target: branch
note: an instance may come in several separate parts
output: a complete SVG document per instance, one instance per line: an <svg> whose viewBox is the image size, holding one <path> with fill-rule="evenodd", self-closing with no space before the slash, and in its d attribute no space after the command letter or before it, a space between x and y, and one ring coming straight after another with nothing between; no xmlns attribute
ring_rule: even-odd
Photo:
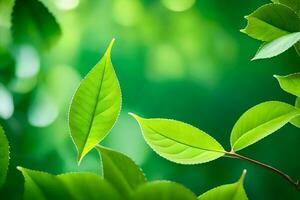
<svg viewBox="0 0 300 200"><path fill-rule="evenodd" d="M299 180L295 180L290 177L290 176L283 172L269 165L267 165L258 161L252 159L238 154L234 152L226 152L225 155L233 158L237 158L243 160L244 160L253 164L257 165L261 167L269 170L277 174L282 177L291 184L299 191L300 191L300 185Z"/></svg>

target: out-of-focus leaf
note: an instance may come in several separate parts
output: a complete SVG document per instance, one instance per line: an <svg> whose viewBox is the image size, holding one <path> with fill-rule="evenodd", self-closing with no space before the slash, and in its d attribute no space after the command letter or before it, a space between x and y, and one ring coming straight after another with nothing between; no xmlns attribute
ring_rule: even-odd
<svg viewBox="0 0 300 200"><path fill-rule="evenodd" d="M299 15L300 15L300 0L272 0L272 2L277 3L279 3L287 6L293 10Z"/></svg>
<svg viewBox="0 0 300 200"><path fill-rule="evenodd" d="M104 138L114 125L119 114L121 106L121 92L115 71L114 71L110 55L114 39L110 44L104 56L94 67L81 82L73 98L70 109L69 118L69 124L72 136L78 151L78 161L80 162L82 158Z"/></svg>
<svg viewBox="0 0 300 200"><path fill-rule="evenodd" d="M106 148L97 146L96 147L100 154L102 159L103 173L104 178L108 181L111 182L124 198L129 198L132 191L142 184L146 182L146 179L142 171L130 158L123 154Z"/></svg>
<svg viewBox="0 0 300 200"><path fill-rule="evenodd" d="M295 73L293 74L292 74L284 76L274 75L274 76L278 81L281 88L285 91L298 97L300 97L300 73Z"/></svg>
<svg viewBox="0 0 300 200"><path fill-rule="evenodd" d="M7 28L10 27L11 21L10 23L11 19L11 15L14 2L14 0L1 0L0 3L0 30L3 27Z"/></svg>
<svg viewBox="0 0 300 200"><path fill-rule="evenodd" d="M292 10L286 6L279 4L267 4L262 6L255 11L251 14L245 17L248 21L247 26L240 31L246 34L253 38L263 41L269 42L282 36L294 32L300 32L300 20L296 13Z"/></svg>
<svg viewBox="0 0 300 200"><path fill-rule="evenodd" d="M31 44L41 49L49 49L59 38L61 34L61 29L55 18L48 10L43 4L40 0L16 0L13 10L12 19L12 33L14 42L18 43L22 43Z"/></svg>
<svg viewBox="0 0 300 200"><path fill-rule="evenodd" d="M171 161L182 164L197 164L211 161L220 157L224 155L225 150L223 148L214 138L202 131L188 124L178 121L166 119L145 119L138 116L134 114L130 113L137 121L140 126L146 141L153 150L161 156Z"/></svg>
<svg viewBox="0 0 300 200"><path fill-rule="evenodd" d="M135 192L132 197L132 200L195 200L197 199L195 195L189 190L183 186L179 184L173 182L165 181L156 181L154 182L150 182L143 185L138 188Z"/></svg>
<svg viewBox="0 0 300 200"><path fill-rule="evenodd" d="M246 174L246 170L245 169L242 175L238 181L236 183L223 185L212 189L206 192L198 197L198 200L248 200L248 198L243 186L245 174Z"/></svg>
<svg viewBox="0 0 300 200"><path fill-rule="evenodd" d="M291 124L292 124L297 127L300 128L300 117L297 117L291 120ZM295 107L300 109L300 97L297 97L295 104Z"/></svg>
<svg viewBox="0 0 300 200"><path fill-rule="evenodd" d="M23 174L25 180L24 197L25 200L61 200L65 199L80 200L87 200L85 199L93 200L106 199L117 200L121 199L115 189L106 181L100 177L94 174L90 173L70 173L59 175L53 175L43 172L36 171L18 167L18 168Z"/></svg>
<svg viewBox="0 0 300 200"><path fill-rule="evenodd" d="M13 77L15 73L15 61L11 54L7 51L7 49L1 46L0 47L0 81L6 83L10 81Z"/></svg>
<svg viewBox="0 0 300 200"><path fill-rule="evenodd" d="M236 151L240 150L256 142L273 133L289 122L295 117L300 115L300 111L293 106L286 103L275 101L269 101L257 105L251 108L242 115L238 120L234 126L232 131L230 140L232 149Z"/></svg>
<svg viewBox="0 0 300 200"><path fill-rule="evenodd" d="M294 45L300 40L300 32L296 32L296 33L287 34L268 43L263 45L258 51L255 56L252 60L262 59L266 58L270 58L278 55L282 53L287 50Z"/></svg>
<svg viewBox="0 0 300 200"><path fill-rule="evenodd" d="M0 188L4 183L5 181L8 168L9 160L9 146L8 141L4 132L4 131L0 125Z"/></svg>

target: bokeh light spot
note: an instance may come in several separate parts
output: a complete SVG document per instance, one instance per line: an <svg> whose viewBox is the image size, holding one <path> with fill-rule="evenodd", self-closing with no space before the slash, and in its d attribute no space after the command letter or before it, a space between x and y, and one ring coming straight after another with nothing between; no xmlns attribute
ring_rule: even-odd
<svg viewBox="0 0 300 200"><path fill-rule="evenodd" d="M79 4L79 0L56 0L55 3L58 8L62 10L71 10L76 8L76 6L77 8Z"/></svg>
<svg viewBox="0 0 300 200"><path fill-rule="evenodd" d="M22 78L30 77L34 76L39 72L40 66L40 60L37 51L32 47L28 45L23 45L25 46L21 46L17 54L16 72L16 76Z"/></svg>
<svg viewBox="0 0 300 200"><path fill-rule="evenodd" d="M0 117L4 119L8 119L13 115L14 109L13 99L12 96L8 90L2 85L0 85Z"/></svg>
<svg viewBox="0 0 300 200"><path fill-rule="evenodd" d="M134 25L140 20L142 12L142 6L140 2L136 0L126 1L128 0L115 0L113 8L113 11L114 17L117 23L124 26L130 26Z"/></svg>
<svg viewBox="0 0 300 200"><path fill-rule="evenodd" d="M162 0L162 2L165 6L166 7L171 10L173 11L180 12L185 11L189 9L194 5L195 1L196 0Z"/></svg>

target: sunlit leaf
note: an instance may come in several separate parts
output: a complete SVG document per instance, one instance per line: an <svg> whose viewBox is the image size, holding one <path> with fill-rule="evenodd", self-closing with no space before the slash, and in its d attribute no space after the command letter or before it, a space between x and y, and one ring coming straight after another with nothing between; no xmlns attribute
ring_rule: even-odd
<svg viewBox="0 0 300 200"><path fill-rule="evenodd" d="M25 180L24 197L25 200L61 200L65 199L84 200L88 199L91 200L108 199L117 200L121 199L115 189L106 181L100 177L94 174L90 173L70 173L59 175L53 175L43 172L36 171L18 167L18 168L23 174Z"/></svg>
<svg viewBox="0 0 300 200"><path fill-rule="evenodd" d="M4 183L5 181L8 168L9 160L9 146L8 141L4 132L4 131L0 125L0 188Z"/></svg>
<svg viewBox="0 0 300 200"><path fill-rule="evenodd" d="M128 198L132 191L138 186L146 182L145 176L141 170L130 158L123 154L106 148L97 146L97 149L101 155L102 161L103 171L103 175L106 180L112 183L116 189L121 193L124 198Z"/></svg>
<svg viewBox="0 0 300 200"><path fill-rule="evenodd" d="M268 58L276 56L282 53L287 50L294 45L300 40L300 32L296 32L296 33L287 34L268 43L263 45L258 51L255 56L252 60Z"/></svg>
<svg viewBox="0 0 300 200"><path fill-rule="evenodd" d="M281 88L285 91L296 96L300 97L300 73L295 73L290 75L282 76L274 75L274 76L278 81L280 85Z"/></svg>
<svg viewBox="0 0 300 200"><path fill-rule="evenodd" d="M13 10L12 19L12 33L14 42L19 43L28 43L42 49L48 49L57 41L61 34L61 29L55 18L48 10L43 4L40 0L16 0Z"/></svg>
<svg viewBox="0 0 300 200"><path fill-rule="evenodd" d="M297 127L300 128L300 117L297 117L291 120L291 124L292 124ZM295 107L300 109L300 98L299 96L296 100L295 105Z"/></svg>
<svg viewBox="0 0 300 200"><path fill-rule="evenodd" d="M195 195L189 190L181 185L178 184L173 182L165 181L156 181L154 182L150 182L143 185L138 188L135 192L132 197L132 200L195 200L197 199Z"/></svg>
<svg viewBox="0 0 300 200"><path fill-rule="evenodd" d="M239 180L235 183L223 185L212 189L206 192L198 197L198 200L248 200L247 195L244 189L243 185L244 179L246 172L246 170L245 169L242 175Z"/></svg>
<svg viewBox="0 0 300 200"><path fill-rule="evenodd" d="M257 105L251 108L242 115L235 124L231 133L231 145L233 150L236 151L240 150L256 142L273 133L297 116L300 115L300 111L293 106L286 103L275 101L269 101Z"/></svg>
<svg viewBox="0 0 300 200"><path fill-rule="evenodd" d="M269 42L280 37L289 33L296 32L300 31L300 20L296 13L292 10L286 6L279 4L267 4L262 6L255 11L251 14L245 17L248 21L247 26L241 31L249 36L259 40Z"/></svg>
<svg viewBox="0 0 300 200"><path fill-rule="evenodd" d="M207 162L218 158L224 155L225 150L223 148L216 140L209 135L202 131L188 124L181 122L173 120L165 119L145 119L138 116L134 114L130 113L138 122L142 130L144 137L146 141L153 150L161 156L169 160L177 163L186 164L195 164Z"/></svg>
<svg viewBox="0 0 300 200"><path fill-rule="evenodd" d="M300 1L298 0L272 0L272 2L277 3L279 3L287 6L293 10L299 15L300 13Z"/></svg>
<svg viewBox="0 0 300 200"><path fill-rule="evenodd" d="M78 151L78 162L96 145L106 136L113 126L119 114L121 105L121 93L118 81L112 64L110 55L113 42L112 41L103 57L94 67L81 82L73 98L70 109L69 118L69 123L71 134Z"/></svg>

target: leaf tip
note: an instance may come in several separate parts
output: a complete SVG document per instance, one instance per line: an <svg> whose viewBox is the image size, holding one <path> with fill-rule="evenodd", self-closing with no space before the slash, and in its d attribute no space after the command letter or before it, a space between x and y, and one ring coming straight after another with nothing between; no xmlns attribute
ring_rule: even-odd
<svg viewBox="0 0 300 200"><path fill-rule="evenodd" d="M115 40L115 38L112 38L112 39L107 49L105 54L110 56L112 48L114 44Z"/></svg>
<svg viewBox="0 0 300 200"><path fill-rule="evenodd" d="M274 75L272 76L278 80L282 77L279 75Z"/></svg>
<svg viewBox="0 0 300 200"><path fill-rule="evenodd" d="M241 176L239 180L240 182L244 182L245 177L247 173L247 171L248 170L244 169Z"/></svg>
<svg viewBox="0 0 300 200"><path fill-rule="evenodd" d="M23 169L21 166L17 166L16 169L20 171L24 170Z"/></svg>
<svg viewBox="0 0 300 200"><path fill-rule="evenodd" d="M133 118L137 120L141 119L141 117L131 112L128 112L129 115L133 117Z"/></svg>

